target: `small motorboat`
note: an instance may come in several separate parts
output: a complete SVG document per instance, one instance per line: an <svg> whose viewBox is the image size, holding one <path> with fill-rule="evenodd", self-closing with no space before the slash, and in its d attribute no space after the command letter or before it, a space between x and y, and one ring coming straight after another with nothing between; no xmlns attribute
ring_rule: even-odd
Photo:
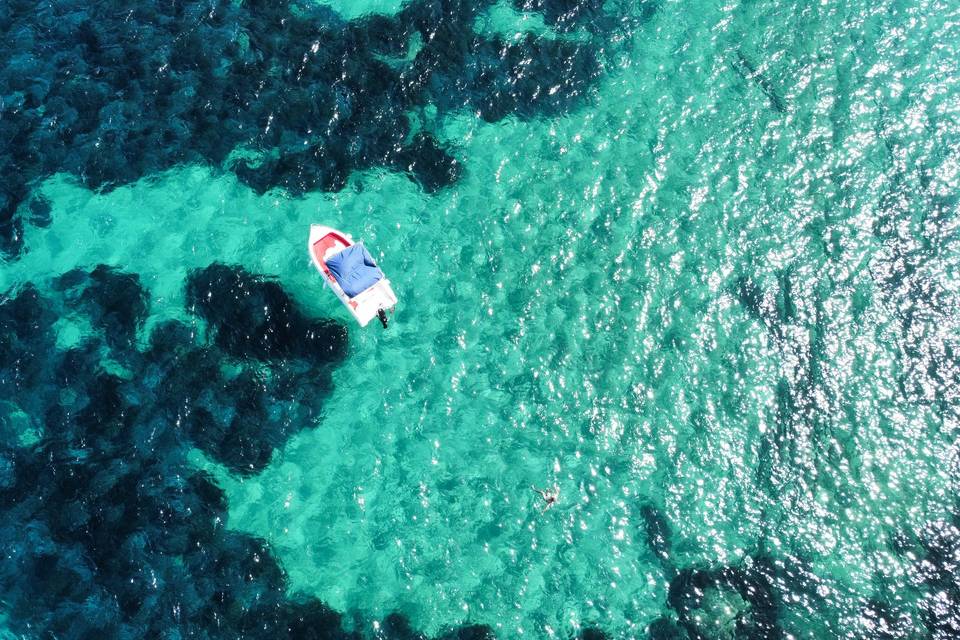
<svg viewBox="0 0 960 640"><path fill-rule="evenodd" d="M325 281L362 327L377 316L385 329L388 323L386 310L392 311L397 303L397 298L382 270L378 266L362 242L354 243L349 235L332 228L320 225L311 225L308 243L309 252L313 263L324 277Z"/></svg>

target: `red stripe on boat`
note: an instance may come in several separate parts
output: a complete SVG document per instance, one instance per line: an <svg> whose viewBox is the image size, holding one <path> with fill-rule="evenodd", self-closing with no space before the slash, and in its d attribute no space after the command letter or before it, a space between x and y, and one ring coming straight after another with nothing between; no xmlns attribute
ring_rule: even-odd
<svg viewBox="0 0 960 640"><path fill-rule="evenodd" d="M326 275L332 280L334 279L325 262L324 256L328 249L333 248L340 244L347 248L353 244L344 237L334 232L330 232L313 244L312 250L317 261L322 267Z"/></svg>

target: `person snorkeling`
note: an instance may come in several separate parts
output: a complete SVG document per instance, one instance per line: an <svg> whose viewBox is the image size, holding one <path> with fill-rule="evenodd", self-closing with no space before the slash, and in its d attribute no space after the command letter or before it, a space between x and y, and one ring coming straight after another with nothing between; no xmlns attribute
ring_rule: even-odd
<svg viewBox="0 0 960 640"><path fill-rule="evenodd" d="M544 513L555 505L559 496L559 490L555 485L552 490L544 489L539 489L531 484L531 488L535 493L539 494L544 501L544 505L540 513Z"/></svg>

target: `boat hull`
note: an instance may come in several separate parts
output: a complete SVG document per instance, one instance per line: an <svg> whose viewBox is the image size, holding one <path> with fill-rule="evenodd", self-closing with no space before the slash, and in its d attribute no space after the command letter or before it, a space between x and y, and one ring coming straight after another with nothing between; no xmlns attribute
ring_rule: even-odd
<svg viewBox="0 0 960 640"><path fill-rule="evenodd" d="M354 244L350 236L333 228L321 225L311 225L308 243L308 248L312 263L321 274L326 284L361 326L366 326L372 318L376 318L380 310L393 310L397 303L397 298L386 275L373 285L355 296L351 297L345 293L327 266L326 260L344 249Z"/></svg>

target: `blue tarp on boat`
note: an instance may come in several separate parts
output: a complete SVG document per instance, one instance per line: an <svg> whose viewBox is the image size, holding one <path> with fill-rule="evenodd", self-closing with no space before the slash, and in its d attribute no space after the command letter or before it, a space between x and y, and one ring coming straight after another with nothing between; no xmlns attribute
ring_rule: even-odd
<svg viewBox="0 0 960 640"><path fill-rule="evenodd" d="M347 295L352 298L369 288L384 277L383 272L376 265L371 255L360 242L345 249L326 260L326 264L336 280Z"/></svg>

